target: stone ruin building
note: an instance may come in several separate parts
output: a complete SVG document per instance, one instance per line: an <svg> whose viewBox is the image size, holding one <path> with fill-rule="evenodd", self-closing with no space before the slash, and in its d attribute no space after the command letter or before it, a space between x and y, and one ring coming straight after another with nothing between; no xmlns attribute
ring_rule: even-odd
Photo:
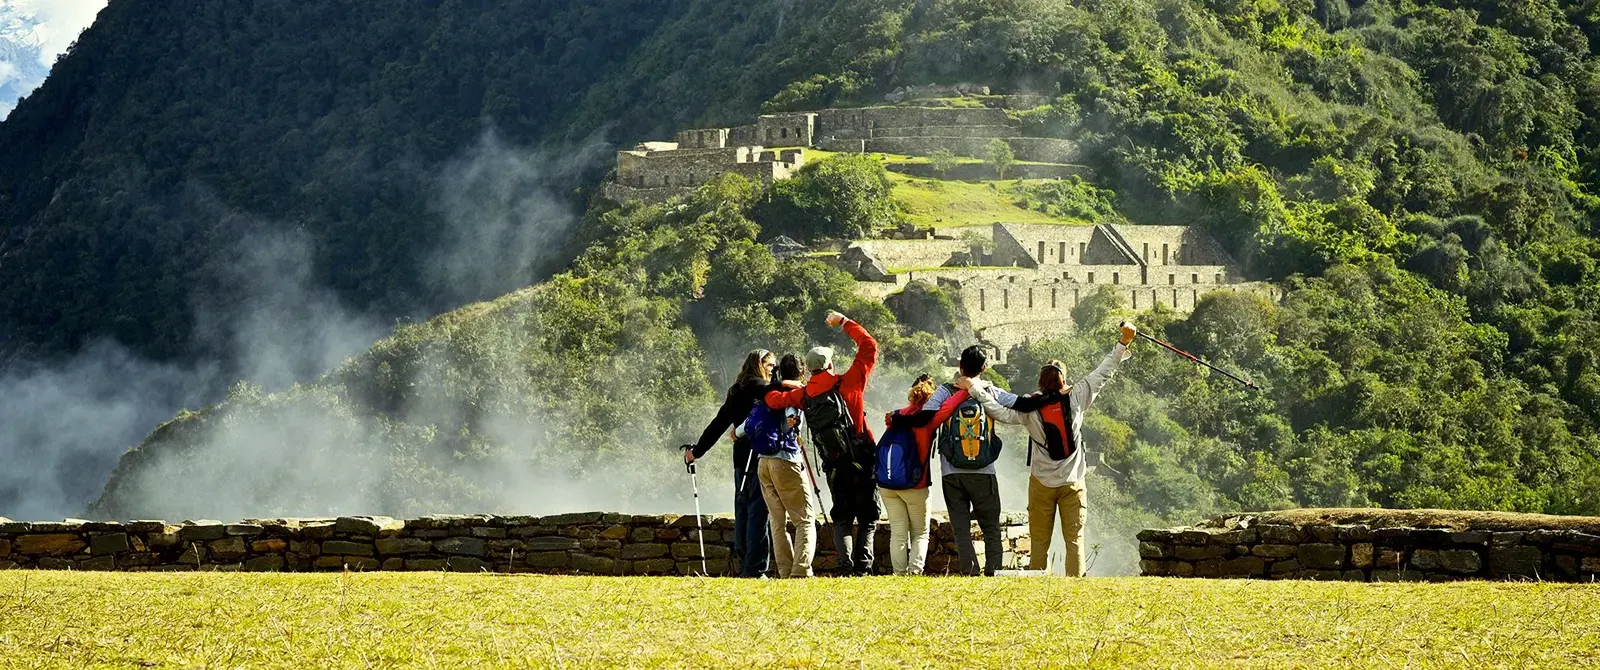
<svg viewBox="0 0 1600 670"><path fill-rule="evenodd" d="M1139 311L1162 305L1180 311L1190 311L1205 294L1218 290L1245 290L1276 299L1276 290L1270 284L1244 282L1233 259L1207 234L1190 226L1110 224L1091 225L1053 225L994 223L986 236L967 228L943 229L930 238L911 240L862 240L841 253L838 263L855 274L862 294L878 300L902 289L911 281L928 281L949 292L956 303L961 327L1003 361L1011 349L1040 337L1071 331L1071 309L1103 286L1111 286L1126 304Z"/></svg>
<svg viewBox="0 0 1600 670"><path fill-rule="evenodd" d="M1014 96L992 96L995 107L933 107L887 106L762 115L753 124L729 128L706 128L680 131L673 142L646 142L618 153L615 172L603 187L603 195L617 201L661 202L686 193L727 171L767 183L789 177L806 159L805 149L926 156L942 149L963 157L984 158L994 138L1006 139L1018 161L1066 165L1077 156L1077 145L1068 140L1022 136L1020 124L1009 116L1004 108Z"/></svg>

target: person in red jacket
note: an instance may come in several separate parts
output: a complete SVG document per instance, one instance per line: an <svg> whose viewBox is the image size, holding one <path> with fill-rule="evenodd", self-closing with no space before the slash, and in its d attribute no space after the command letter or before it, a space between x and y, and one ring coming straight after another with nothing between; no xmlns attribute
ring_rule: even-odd
<svg viewBox="0 0 1600 670"><path fill-rule="evenodd" d="M821 455L833 502L831 510L840 572L857 575L872 574L872 532L879 515L877 490L872 471L876 440L864 419L864 391L878 359L878 343L860 324L833 310L826 316L828 326L839 327L856 343L857 353L849 369L841 375L835 373L832 365L833 350L828 347L814 347L804 356L811 376L803 389L769 392L766 397L768 406L775 409L804 408L808 427Z"/></svg>
<svg viewBox="0 0 1600 670"><path fill-rule="evenodd" d="M910 489L899 490L879 488L890 524L889 556L896 575L922 575L925 563L929 538L927 506L931 476L931 451L935 433L968 397L967 391L963 390L950 395L935 413L932 421L913 427L906 423L904 428L911 432L923 469L922 480ZM897 417L910 417L918 414L933 395L937 387L930 375L924 374L915 381L908 392L909 404L900 410L886 414L885 420L891 430L897 426Z"/></svg>

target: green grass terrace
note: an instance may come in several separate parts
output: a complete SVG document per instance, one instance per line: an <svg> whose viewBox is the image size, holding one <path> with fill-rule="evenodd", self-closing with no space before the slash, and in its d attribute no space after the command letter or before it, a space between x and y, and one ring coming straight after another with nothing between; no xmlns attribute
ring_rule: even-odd
<svg viewBox="0 0 1600 670"><path fill-rule="evenodd" d="M1011 578L872 578L759 581L694 578L616 578L397 573L267 574L217 573L110 573L11 571L0 573L0 663L9 667L709 667L1580 667L1600 658L1600 586L1533 583L1378 584L1204 580Z"/></svg>

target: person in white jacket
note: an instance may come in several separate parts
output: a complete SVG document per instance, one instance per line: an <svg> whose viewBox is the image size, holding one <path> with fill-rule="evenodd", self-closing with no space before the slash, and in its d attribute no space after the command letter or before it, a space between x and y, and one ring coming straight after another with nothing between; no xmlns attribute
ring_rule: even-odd
<svg viewBox="0 0 1600 670"><path fill-rule="evenodd" d="M1131 356L1128 347L1138 332L1131 323L1122 322L1120 341L1095 369L1067 390L1065 365L1053 359L1040 369L1039 392L1017 398L1012 407L1006 407L996 397L995 389L980 379L961 378L957 384L968 390L995 421L1024 425L1029 435L1029 482L1030 570L1046 570L1056 511L1060 512L1063 537L1066 545L1065 568L1068 576L1082 576L1084 571L1083 537L1087 503L1085 483L1086 455L1081 433L1084 414L1093 404L1101 389L1114 375L1120 363Z"/></svg>

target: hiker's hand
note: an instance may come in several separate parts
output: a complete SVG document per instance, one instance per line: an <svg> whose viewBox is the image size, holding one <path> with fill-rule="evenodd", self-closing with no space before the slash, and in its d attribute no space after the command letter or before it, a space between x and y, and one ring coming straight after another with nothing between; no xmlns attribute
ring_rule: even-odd
<svg viewBox="0 0 1600 670"><path fill-rule="evenodd" d="M886 426L892 423L892 419L894 415L894 412L885 412L885 424Z"/></svg>
<svg viewBox="0 0 1600 670"><path fill-rule="evenodd" d="M693 464L696 460L692 449L685 449L683 452L684 462L687 464Z"/></svg>
<svg viewBox="0 0 1600 670"><path fill-rule="evenodd" d="M1125 346L1131 343L1136 338L1137 330L1133 323L1124 320L1120 325L1121 336L1120 341Z"/></svg>
<svg viewBox="0 0 1600 670"><path fill-rule="evenodd" d="M965 390L971 390L974 382L973 378L965 376L959 376L954 384L959 388Z"/></svg>
<svg viewBox="0 0 1600 670"><path fill-rule="evenodd" d="M825 319L828 326L835 327L839 326L847 319L844 315L836 311L830 311Z"/></svg>

